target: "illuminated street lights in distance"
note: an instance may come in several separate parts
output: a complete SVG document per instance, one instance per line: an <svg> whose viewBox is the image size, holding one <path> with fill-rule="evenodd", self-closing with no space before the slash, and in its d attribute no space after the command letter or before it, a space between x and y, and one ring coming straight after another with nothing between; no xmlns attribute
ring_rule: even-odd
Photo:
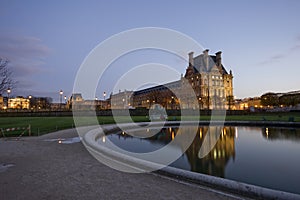
<svg viewBox="0 0 300 200"><path fill-rule="evenodd" d="M59 91L60 97L60 107L59 105L60 109L61 110L62 103L62 99L63 91L61 90Z"/></svg>
<svg viewBox="0 0 300 200"><path fill-rule="evenodd" d="M11 89L9 87L7 90L8 96L8 98L11 92Z"/></svg>
<svg viewBox="0 0 300 200"><path fill-rule="evenodd" d="M29 102L29 109L31 109L31 103L32 95L30 95L28 96Z"/></svg>
<svg viewBox="0 0 300 200"><path fill-rule="evenodd" d="M9 99L11 91L11 89L9 87L7 90L7 96L8 94L7 99L7 108L9 108Z"/></svg>

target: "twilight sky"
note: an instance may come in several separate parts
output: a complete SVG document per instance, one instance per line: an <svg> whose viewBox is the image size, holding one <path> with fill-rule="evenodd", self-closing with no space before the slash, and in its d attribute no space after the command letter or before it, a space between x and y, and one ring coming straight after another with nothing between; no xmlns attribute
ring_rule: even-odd
<svg viewBox="0 0 300 200"><path fill-rule="evenodd" d="M76 73L84 59L94 47L114 34L134 28L149 27L159 27L173 29L190 36L213 54L219 50L223 52L222 57L225 68L234 72L234 95L238 98L253 96L259 96L268 91L282 92L300 89L300 69L298 57L300 53L300 1L296 0L242 1L212 1L194 1L154 0L148 1L136 0L124 1L120 0L100 1L64 1L2 0L0 16L0 56L10 60L10 65L14 72L14 76L18 83L12 94L17 95L51 96L56 103L60 97L58 93L61 88L67 96L71 94ZM120 59L114 63L112 69L106 73L95 95L101 100L103 92L110 93L113 87L113 82L130 68L130 64L137 56L139 61L134 65L150 62L159 62L160 55L155 52L145 51L127 56L124 62ZM174 60L165 63L175 65L174 67L184 73L187 63ZM168 55L163 57L168 60Z"/></svg>

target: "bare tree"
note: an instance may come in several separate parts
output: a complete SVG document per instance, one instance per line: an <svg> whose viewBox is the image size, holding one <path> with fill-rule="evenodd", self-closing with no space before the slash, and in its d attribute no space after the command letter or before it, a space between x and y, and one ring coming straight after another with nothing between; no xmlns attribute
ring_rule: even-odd
<svg viewBox="0 0 300 200"><path fill-rule="evenodd" d="M12 88L14 86L14 82L12 78L12 72L8 67L8 60L1 58L0 59L0 94L3 94L8 88Z"/></svg>

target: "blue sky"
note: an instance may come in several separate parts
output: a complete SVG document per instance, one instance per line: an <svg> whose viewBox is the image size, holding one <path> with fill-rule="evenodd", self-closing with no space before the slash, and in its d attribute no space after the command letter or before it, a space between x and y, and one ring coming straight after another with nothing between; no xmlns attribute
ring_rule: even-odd
<svg viewBox="0 0 300 200"><path fill-rule="evenodd" d="M300 81L299 77L300 71L298 58L300 54L300 1L295 0L243 1L201 1L173 1L169 0L133 1L37 1L28 0L26 1L2 0L0 16L0 56L10 59L10 65L14 71L15 78L19 83L13 94L20 95L50 96L57 102L59 98L58 92L61 88L67 96L71 94L76 73L84 59L93 48L101 42L113 35L132 28L149 27L160 27L172 29L179 31L193 38L205 48L209 49L212 54L220 50L223 52L223 63L228 70L232 69L234 76L234 92L236 97L241 98L252 96L259 96L268 91L281 92L295 90L299 90ZM115 70L107 74L97 92L96 96L102 97L103 90L109 93L112 88L109 80L120 76L122 72L115 65ZM178 61L176 68L185 73L186 64ZM135 57L130 55L127 59L128 63Z"/></svg>

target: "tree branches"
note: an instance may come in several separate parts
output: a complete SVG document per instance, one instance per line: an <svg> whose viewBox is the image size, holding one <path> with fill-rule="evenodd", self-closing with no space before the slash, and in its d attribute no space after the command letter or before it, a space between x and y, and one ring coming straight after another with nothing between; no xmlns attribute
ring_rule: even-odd
<svg viewBox="0 0 300 200"><path fill-rule="evenodd" d="M8 63L9 61L5 59L1 58L0 59L0 94L2 94L9 88L13 87L14 83L13 79L12 78L12 72L8 67Z"/></svg>

